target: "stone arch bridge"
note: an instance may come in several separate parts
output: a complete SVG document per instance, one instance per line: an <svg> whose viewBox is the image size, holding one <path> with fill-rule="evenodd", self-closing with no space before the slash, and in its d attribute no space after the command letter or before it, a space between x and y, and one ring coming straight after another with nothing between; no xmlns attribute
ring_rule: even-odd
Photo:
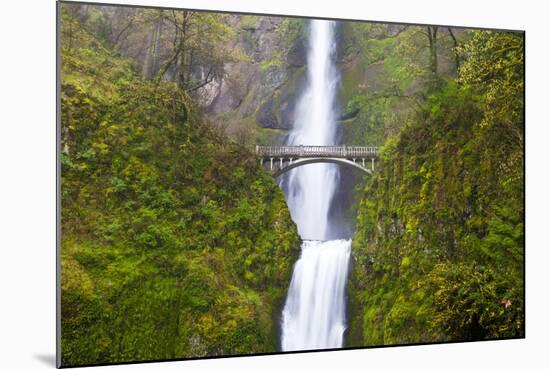
<svg viewBox="0 0 550 369"><path fill-rule="evenodd" d="M292 169L302 166L317 163L332 163L352 167L370 175L372 175L378 155L378 147L352 146L308 146L304 145L294 146L261 146L257 145L255 151L260 160L260 164L271 172L276 177Z"/></svg>

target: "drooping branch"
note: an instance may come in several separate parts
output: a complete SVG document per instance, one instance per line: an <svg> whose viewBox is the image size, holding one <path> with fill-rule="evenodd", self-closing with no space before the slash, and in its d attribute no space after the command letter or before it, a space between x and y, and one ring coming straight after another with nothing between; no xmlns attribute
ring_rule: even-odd
<svg viewBox="0 0 550 369"><path fill-rule="evenodd" d="M205 78L195 86L190 87L185 89L186 91L191 92L192 92L201 88L205 86L213 81L215 77L212 73L212 68L210 68Z"/></svg>
<svg viewBox="0 0 550 369"><path fill-rule="evenodd" d="M131 17L129 22L127 23L125 27L124 26L120 32L118 32L118 33L114 40L113 44L116 49L122 35L127 31L128 31L133 24L135 20L135 18L133 17Z"/></svg>

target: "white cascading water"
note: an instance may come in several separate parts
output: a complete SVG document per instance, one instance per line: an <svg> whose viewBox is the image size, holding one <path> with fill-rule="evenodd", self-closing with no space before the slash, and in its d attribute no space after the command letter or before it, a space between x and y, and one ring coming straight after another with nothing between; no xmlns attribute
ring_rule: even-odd
<svg viewBox="0 0 550 369"><path fill-rule="evenodd" d="M338 179L339 171L335 165L319 163L296 168L288 173L287 200L293 218L303 241L301 257L296 263L282 316L282 333L281 342L283 351L335 348L342 347L345 328L345 291L348 269L351 240L330 240L329 217L329 209ZM313 19L310 24L310 44L307 61L308 77L307 86L297 106L294 126L288 140L289 145L332 145L336 143L336 125L333 106L338 84L338 74L334 65L334 22Z"/></svg>

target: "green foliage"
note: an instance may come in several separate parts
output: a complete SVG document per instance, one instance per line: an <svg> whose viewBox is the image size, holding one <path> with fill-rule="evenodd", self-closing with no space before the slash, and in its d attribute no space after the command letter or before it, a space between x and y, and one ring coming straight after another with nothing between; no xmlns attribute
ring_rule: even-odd
<svg viewBox="0 0 550 369"><path fill-rule="evenodd" d="M414 121L421 105L432 92L446 83L455 79L457 70L455 61L458 57L453 38L461 43L469 37L462 31L439 27L435 39L430 41L428 29L434 30L434 27L351 22L343 24L341 35L343 65L342 76L342 89L339 96L343 109L341 121L344 143L361 145L365 144L381 146L387 139L399 134L403 128ZM433 71L434 56L438 67Z"/></svg>
<svg viewBox="0 0 550 369"><path fill-rule="evenodd" d="M361 306L352 317L352 324L361 324L361 328L353 327L354 335L350 345L372 345L513 337L524 337L524 260L523 113L522 109L523 73L523 38L521 34L475 31L462 47L464 60L457 79L439 84L439 88L431 89L408 124L394 138L388 139L382 149L378 172L366 186L358 215L357 228L353 243L356 263L352 275L352 305Z"/></svg>
<svg viewBox="0 0 550 369"><path fill-rule="evenodd" d="M254 30L258 27L260 22L261 22L261 17L252 15L244 15L240 18L239 23L239 27L245 30Z"/></svg>
<svg viewBox="0 0 550 369"><path fill-rule="evenodd" d="M299 38L304 36L304 33L306 22L304 19L292 18L285 18L281 23L278 30L281 40L284 41L283 44L285 47L285 52L287 52L295 43Z"/></svg>
<svg viewBox="0 0 550 369"><path fill-rule="evenodd" d="M276 183L244 148L227 140L202 121L186 94L174 84L166 82L156 84L139 79L132 63L116 56L69 13L62 12L62 106L61 111L62 133L61 175L62 199L62 321L61 340L63 365L78 365L139 360L150 360L272 351L277 349L275 312L284 297L293 264L299 252L299 239L282 195Z"/></svg>
<svg viewBox="0 0 550 369"><path fill-rule="evenodd" d="M271 69L278 69L282 67L281 54L279 53L275 53L272 59L268 60L263 60L260 64L260 68L261 72L265 73Z"/></svg>
<svg viewBox="0 0 550 369"><path fill-rule="evenodd" d="M432 317L429 323L429 329L436 337L440 335L448 339L461 340L467 339L523 337L523 327L524 311L522 303L523 297L521 283L515 286L511 285L515 280L497 270L474 263L472 265L444 263L436 265L427 278L428 289L435 291L434 301L436 312Z"/></svg>
<svg viewBox="0 0 550 369"><path fill-rule="evenodd" d="M395 118L392 108L396 103L395 99L391 97L383 98L374 98L369 94L357 94L350 99L343 114L348 114L355 115L351 120L344 120L340 122L343 134L343 141L350 145L359 145L382 146L386 139L386 135L388 131L388 127Z"/></svg>

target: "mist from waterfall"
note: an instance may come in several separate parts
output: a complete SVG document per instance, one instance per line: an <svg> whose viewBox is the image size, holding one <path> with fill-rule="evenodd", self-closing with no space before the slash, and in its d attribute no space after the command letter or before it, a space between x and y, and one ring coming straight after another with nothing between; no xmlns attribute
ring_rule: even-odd
<svg viewBox="0 0 550 369"><path fill-rule="evenodd" d="M297 168L290 171L285 178L286 197L293 218L303 241L301 257L296 263L282 316L282 332L281 343L283 351L332 348L342 347L345 328L345 289L348 270L351 240L330 240L330 206L338 181L339 171L337 166L333 164L318 163ZM288 145L336 145L336 126L334 108L335 98L339 83L339 76L334 64L335 55L334 22L322 20L311 20L309 31L309 47L307 63L307 85L297 105L294 126L288 138Z"/></svg>

